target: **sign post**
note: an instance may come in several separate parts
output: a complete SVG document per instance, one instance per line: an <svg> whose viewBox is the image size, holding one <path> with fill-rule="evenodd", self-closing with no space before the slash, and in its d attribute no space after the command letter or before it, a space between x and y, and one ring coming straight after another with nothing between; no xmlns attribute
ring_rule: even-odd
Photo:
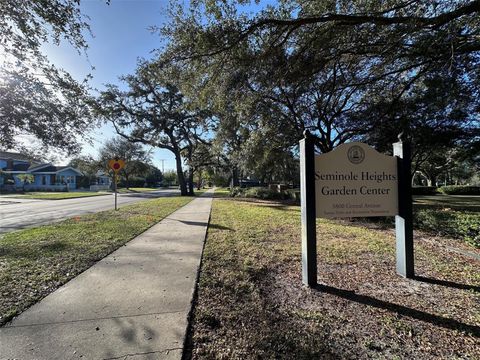
<svg viewBox="0 0 480 360"><path fill-rule="evenodd" d="M120 170L125 166L125 162L121 159L115 158L116 159L109 160L108 164L109 166L114 172L113 181L114 179L114 186L115 206L115 210L118 210L117 203L117 175Z"/></svg>
<svg viewBox="0 0 480 360"><path fill-rule="evenodd" d="M346 143L325 154L315 155L314 148L314 136L305 131L305 138L300 141L300 146L302 245L302 282L311 287L317 285L316 217L329 218L375 217L395 216L396 230L396 270L399 275L409 278L414 277L413 246L413 232L412 199L410 176L411 165L409 144L400 142L394 144L394 156L383 155L367 145L359 142Z"/></svg>
<svg viewBox="0 0 480 360"><path fill-rule="evenodd" d="M114 172L114 190L115 206L115 210L118 210L117 203L117 172Z"/></svg>
<svg viewBox="0 0 480 360"><path fill-rule="evenodd" d="M410 178L411 170L411 155L410 144L402 142L399 136L399 142L393 144L394 154L397 158L399 179L398 180L399 212L395 217L396 239L396 269L398 274L407 278L414 278L414 256L413 233L412 191Z"/></svg>
<svg viewBox="0 0 480 360"><path fill-rule="evenodd" d="M305 138L300 141L300 169L301 177L300 181L301 185L301 207L302 239L302 280L304 284L313 287L317 285L317 262L316 233L315 180L315 165L314 140L307 129L304 133Z"/></svg>

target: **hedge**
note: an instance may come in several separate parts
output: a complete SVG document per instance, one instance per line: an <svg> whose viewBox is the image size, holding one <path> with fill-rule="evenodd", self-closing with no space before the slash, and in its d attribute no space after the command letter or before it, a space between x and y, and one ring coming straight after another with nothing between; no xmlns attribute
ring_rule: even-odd
<svg viewBox="0 0 480 360"><path fill-rule="evenodd" d="M443 186L439 188L439 191L445 194L450 195L480 195L480 186L457 185L451 185L449 186Z"/></svg>
<svg viewBox="0 0 480 360"><path fill-rule="evenodd" d="M438 193L438 191L437 187L433 186L415 186L413 187L412 188L412 194L415 195L434 195Z"/></svg>
<svg viewBox="0 0 480 360"><path fill-rule="evenodd" d="M246 188L234 187L230 192L230 197L236 197L255 198L265 200L279 200L296 199L296 195L294 191L285 190L280 192L275 190L264 187L252 187Z"/></svg>
<svg viewBox="0 0 480 360"><path fill-rule="evenodd" d="M145 179L141 178L134 178L136 177L129 179L129 188L132 187L144 187L146 182ZM120 186L118 187L126 187L126 183L125 179L121 179L118 185Z"/></svg>

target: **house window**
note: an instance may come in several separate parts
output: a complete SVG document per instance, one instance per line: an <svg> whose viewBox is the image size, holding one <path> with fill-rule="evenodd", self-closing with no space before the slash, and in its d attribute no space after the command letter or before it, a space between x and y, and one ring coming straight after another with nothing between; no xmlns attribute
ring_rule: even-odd
<svg viewBox="0 0 480 360"><path fill-rule="evenodd" d="M70 184L74 184L75 182L75 176L61 176L61 182L63 183Z"/></svg>
<svg viewBox="0 0 480 360"><path fill-rule="evenodd" d="M46 185L46 177L44 174L42 177L42 185Z"/></svg>

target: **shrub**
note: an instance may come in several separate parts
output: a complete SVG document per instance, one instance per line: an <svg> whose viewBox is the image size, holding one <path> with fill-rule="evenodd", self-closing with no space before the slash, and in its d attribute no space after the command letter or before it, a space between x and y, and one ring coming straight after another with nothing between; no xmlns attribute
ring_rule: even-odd
<svg viewBox="0 0 480 360"><path fill-rule="evenodd" d="M237 187L233 187L230 191L230 197L243 197L246 189L244 188Z"/></svg>
<svg viewBox="0 0 480 360"><path fill-rule="evenodd" d="M298 188L294 188L296 189L291 189L285 190L285 194L286 198L297 201L299 202L301 198L300 193L300 189Z"/></svg>
<svg viewBox="0 0 480 360"><path fill-rule="evenodd" d="M129 179L129 188L134 187L144 187L145 183L145 179L143 178L133 177ZM126 183L125 179L122 178L119 183L119 187L126 187Z"/></svg>
<svg viewBox="0 0 480 360"><path fill-rule="evenodd" d="M412 194L415 195L434 195L438 193L438 191L437 187L433 186L415 186L413 187L412 188Z"/></svg>
<svg viewBox="0 0 480 360"><path fill-rule="evenodd" d="M480 215L476 214L464 214L456 219L457 228L459 233L463 235L465 241L470 244L477 248L480 248Z"/></svg>
<svg viewBox="0 0 480 360"><path fill-rule="evenodd" d="M480 195L480 186L457 185L452 185L450 186L443 186L439 188L440 192L441 192L448 195Z"/></svg>
<svg viewBox="0 0 480 360"><path fill-rule="evenodd" d="M262 187L254 187L246 189L245 193L245 197L250 198L256 198L265 200L269 199L274 200L280 200L285 198L285 194L268 188Z"/></svg>
<svg viewBox="0 0 480 360"><path fill-rule="evenodd" d="M91 177L87 176L80 176L78 177L77 178L77 187L80 188L89 188L90 184L94 181L94 177L93 180Z"/></svg>
<svg viewBox="0 0 480 360"><path fill-rule="evenodd" d="M442 211L438 209L419 209L414 212L414 227L418 229L439 234L461 239L475 247L480 248L480 214L474 213L467 213L458 211L448 210Z"/></svg>
<svg viewBox="0 0 480 360"><path fill-rule="evenodd" d="M279 192L272 189L267 188L263 187L254 187L246 188L234 187L230 192L230 197L238 197L255 198L265 200L279 200L288 199L292 197L287 191Z"/></svg>

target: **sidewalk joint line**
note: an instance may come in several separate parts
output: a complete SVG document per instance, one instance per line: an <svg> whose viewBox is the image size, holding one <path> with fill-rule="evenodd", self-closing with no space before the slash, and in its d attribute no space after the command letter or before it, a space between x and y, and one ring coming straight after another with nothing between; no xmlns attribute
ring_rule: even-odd
<svg viewBox="0 0 480 360"><path fill-rule="evenodd" d="M0 331L6 329L15 328L30 327L35 326L54 325L58 325L71 323L84 322L100 320L120 319L123 318L137 317L157 315L173 314L185 312L183 308L182 310L162 312L127 315L121 315L108 317L104 317L85 319L81 319L65 321L55 322L38 323L34 324L12 325L8 325L0 327Z"/></svg>
<svg viewBox="0 0 480 360"><path fill-rule="evenodd" d="M171 351L178 350L182 350L182 348L166 348L168 349L164 349L155 351L142 352L134 353L130 353L114 357L105 358L102 360L109 360L126 359L131 356L146 355L165 352L167 354Z"/></svg>

